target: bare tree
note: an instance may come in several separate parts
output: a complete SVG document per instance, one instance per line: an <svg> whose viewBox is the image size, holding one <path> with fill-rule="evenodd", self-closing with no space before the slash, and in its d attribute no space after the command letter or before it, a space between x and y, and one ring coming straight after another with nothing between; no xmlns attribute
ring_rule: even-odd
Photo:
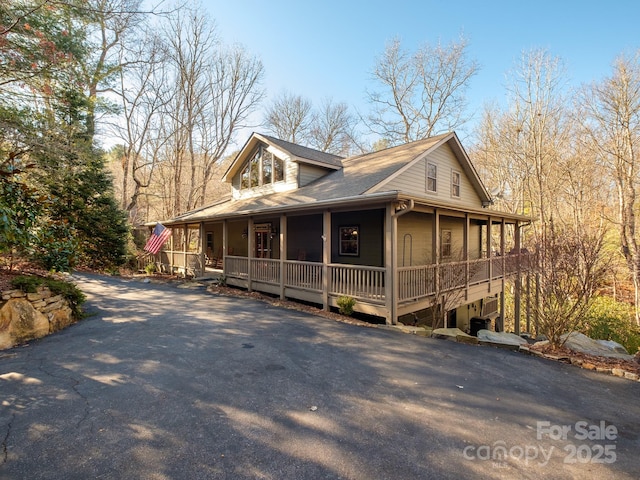
<svg viewBox="0 0 640 480"><path fill-rule="evenodd" d="M446 131L454 130L465 123L466 98L465 93L471 79L479 70L478 64L467 57L467 41L463 38L446 45L438 44L434 46L426 44L412 55L403 50L399 39L395 39L387 45L385 51L376 61L372 77L381 85L381 90L367 93L373 109L367 119L367 123L372 132L390 141L393 145L421 139Z"/></svg>
<svg viewBox="0 0 640 480"><path fill-rule="evenodd" d="M534 306L540 333L546 336L554 347L563 346L562 335L574 331L589 308L592 300L603 283L608 269L607 261L602 252L606 230L602 229L591 233L583 230L579 227L557 229L551 221L548 226L547 234L536 246L538 259L533 268L537 278L541 301Z"/></svg>
<svg viewBox="0 0 640 480"><path fill-rule="evenodd" d="M351 151L354 145L353 136L353 129L355 121L354 117L350 114L348 105L342 102L338 103L334 103L329 97L323 100L319 109L315 115L315 120L310 133L310 142L311 146L324 152L347 156Z"/></svg>
<svg viewBox="0 0 640 480"><path fill-rule="evenodd" d="M589 146L609 172L616 188L617 196L617 228L619 233L621 250L632 278L635 292L636 321L640 326L640 243L638 238L636 214L640 205L638 198L638 180L640 161L637 150L640 143L640 51L632 57L621 56L614 62L612 76L586 87L581 92L579 98L579 112L577 118L581 123Z"/></svg>
<svg viewBox="0 0 640 480"><path fill-rule="evenodd" d="M303 144L309 141L315 120L315 116L311 101L298 95L291 94L287 92L283 92L277 97L276 97L268 108L266 114L265 125L269 131L279 138L290 142Z"/></svg>

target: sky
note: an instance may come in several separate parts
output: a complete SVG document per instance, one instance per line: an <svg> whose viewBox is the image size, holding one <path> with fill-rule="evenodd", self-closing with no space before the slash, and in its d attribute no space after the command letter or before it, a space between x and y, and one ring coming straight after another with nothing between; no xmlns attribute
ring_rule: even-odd
<svg viewBox="0 0 640 480"><path fill-rule="evenodd" d="M328 0L312 2L301 0L202 0L204 7L215 22L222 41L229 44L240 44L262 60L265 70L265 86L268 101L284 91L307 98L316 106L325 98L346 103L363 113L367 110L366 92L377 88L371 76L375 60L383 51L387 42L398 37L406 50L414 51L424 44L447 44L463 35L468 40L468 56L479 63L480 71L472 80L467 93L470 111L477 121L486 102L506 102L507 74L515 68L524 51L541 48L564 61L569 87L598 81L610 74L612 62L618 55L633 53L640 48L640 2L636 0L574 0L498 1L446 0L432 1ZM473 130L472 123L462 131L462 138Z"/></svg>

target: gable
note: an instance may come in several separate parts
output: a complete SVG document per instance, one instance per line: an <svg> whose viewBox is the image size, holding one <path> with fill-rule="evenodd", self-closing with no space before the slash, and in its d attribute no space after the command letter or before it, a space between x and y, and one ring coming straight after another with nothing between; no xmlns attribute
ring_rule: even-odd
<svg viewBox="0 0 640 480"><path fill-rule="evenodd" d="M427 198L443 203L451 203L462 206L475 208L482 207L482 200L475 189L448 143L426 155L384 185L385 190L394 190L420 198ZM454 175L459 182L458 188L454 188ZM432 177L435 170L435 178Z"/></svg>

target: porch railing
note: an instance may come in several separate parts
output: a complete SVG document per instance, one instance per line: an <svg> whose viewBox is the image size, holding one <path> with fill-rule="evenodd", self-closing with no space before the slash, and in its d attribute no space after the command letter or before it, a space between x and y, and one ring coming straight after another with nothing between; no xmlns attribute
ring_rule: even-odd
<svg viewBox="0 0 640 480"><path fill-rule="evenodd" d="M516 273L520 261L521 271L526 271L529 265L529 254L521 254L478 260L406 267L398 267L398 301L410 301L433 295L438 291L443 292L460 289ZM282 282L285 287L323 292L323 263L287 260L283 262L277 259L264 259L227 256L225 262L225 276L233 278L248 279L251 267L251 280L277 285L281 283L280 275L284 275ZM385 302L385 268L379 267L339 264L328 264L327 268L328 274L328 294L333 295L343 295L374 303ZM285 268L281 272L282 262Z"/></svg>
<svg viewBox="0 0 640 480"><path fill-rule="evenodd" d="M398 268L399 301L410 301L435 294L438 289L443 292L489 281L490 279L496 279L515 274L520 261L521 271L526 271L529 266L529 254L520 254L503 257L495 257L470 261L443 263L439 265L428 265L405 267ZM439 285L436 285L436 278L439 274ZM489 269L491 264L491 276Z"/></svg>
<svg viewBox="0 0 640 480"><path fill-rule="evenodd" d="M385 269L380 267L375 267L338 264L332 264L328 266L329 268L329 293L335 295L342 295L373 302L384 302L385 298Z"/></svg>
<svg viewBox="0 0 640 480"><path fill-rule="evenodd" d="M293 288L301 288L307 290L312 290L321 292L323 288L323 264L314 262L290 261L285 261L285 286Z"/></svg>

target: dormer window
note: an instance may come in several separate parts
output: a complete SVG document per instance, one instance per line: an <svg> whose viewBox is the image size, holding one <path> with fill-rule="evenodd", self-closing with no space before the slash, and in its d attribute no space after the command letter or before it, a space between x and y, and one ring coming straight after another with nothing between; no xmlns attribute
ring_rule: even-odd
<svg viewBox="0 0 640 480"><path fill-rule="evenodd" d="M252 158L245 164L241 174L241 189L246 189L255 188L278 182L284 181L284 161L269 152L265 146L259 146Z"/></svg>

